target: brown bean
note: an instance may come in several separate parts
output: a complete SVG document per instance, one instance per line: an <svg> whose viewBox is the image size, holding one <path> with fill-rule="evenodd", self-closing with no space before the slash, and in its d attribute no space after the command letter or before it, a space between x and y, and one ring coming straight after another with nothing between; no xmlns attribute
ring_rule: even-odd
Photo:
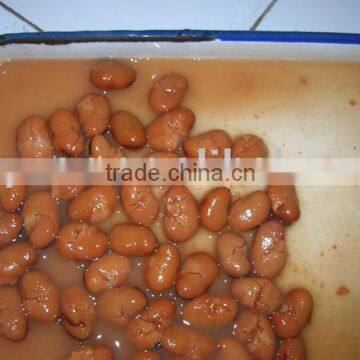
<svg viewBox="0 0 360 360"><path fill-rule="evenodd" d="M233 300L231 296L224 293L225 294L207 294L196 298L186 303L183 310L183 317L184 321L192 326L196 327L209 328L225 326L232 322L237 314L238 310L238 306L235 300Z"/></svg>
<svg viewBox="0 0 360 360"><path fill-rule="evenodd" d="M235 334L245 346L250 355L251 358L262 360L272 360L274 355L276 346L276 337L273 331L270 323L268 319L262 315L249 311L243 311L240 315L235 324L234 331Z"/></svg>
<svg viewBox="0 0 360 360"><path fill-rule="evenodd" d="M0 287L0 334L9 340L16 341L20 341L25 337L27 330L27 324L24 310L23 310L21 297L19 292L16 288L12 287Z"/></svg>
<svg viewBox="0 0 360 360"><path fill-rule="evenodd" d="M180 271L176 284L176 291L181 298L191 299L201 295L206 291L215 280L219 273L218 267L215 261L208 253L202 252L198 252L189 255L185 260Z"/></svg>
<svg viewBox="0 0 360 360"><path fill-rule="evenodd" d="M176 279L177 274L180 266L180 255L178 249L174 245L168 244L164 244L159 246L155 253L150 257L147 266L144 271L144 277L146 282L148 286L152 291L159 292L165 291L173 285Z"/></svg>
<svg viewBox="0 0 360 360"><path fill-rule="evenodd" d="M188 88L188 80L184 76L180 74L173 73L164 76L159 79L154 85L150 92L149 97L149 102L151 107L155 112L159 113L163 113L167 111L172 110L180 106L183 97L185 93Z"/></svg>
<svg viewBox="0 0 360 360"><path fill-rule="evenodd" d="M280 289L270 280L263 278L250 278L234 279L230 290L233 297L238 300L241 306L253 310L255 310L263 314L269 314L278 309L282 301L282 295Z"/></svg>
<svg viewBox="0 0 360 360"><path fill-rule="evenodd" d="M73 223L63 226L59 232L56 242L56 249L64 257L77 261L92 260L101 256L106 251L108 243L108 240L106 235L96 227L84 222L79 223Z"/></svg>
<svg viewBox="0 0 360 360"><path fill-rule="evenodd" d="M55 238L59 230L59 210L58 205L52 197L50 192L44 191L40 191L31 194L25 201L23 210L24 226L30 241L36 248L42 248L48 246Z"/></svg>
<svg viewBox="0 0 360 360"><path fill-rule="evenodd" d="M110 244L111 248L120 254L130 256L145 256L150 254L154 251L157 246L157 239L155 235L151 229L145 226L126 223L121 223L113 227L110 234Z"/></svg>
<svg viewBox="0 0 360 360"><path fill-rule="evenodd" d="M183 359L200 360L208 359L211 354L215 351L215 341L208 336L190 327L175 326L165 329L161 338L161 343L164 349L170 354L176 357L182 357Z"/></svg>
<svg viewBox="0 0 360 360"><path fill-rule="evenodd" d="M218 258L221 265L224 270L230 275L236 277L242 277L247 275L250 270L250 266L248 258L248 253L246 241L242 236L234 234L235 233L225 232L220 235L217 241L217 248Z"/></svg>
<svg viewBox="0 0 360 360"><path fill-rule="evenodd" d="M88 292L84 288L79 285L74 285L67 288L62 294L60 299L61 311L63 318L62 324L67 332L74 337L80 340L85 340L91 335L94 329L95 313L95 308L92 300Z"/></svg>
<svg viewBox="0 0 360 360"><path fill-rule="evenodd" d="M83 190L84 186L82 185L56 185L52 186L52 195L55 199L63 201L71 200L74 198Z"/></svg>
<svg viewBox="0 0 360 360"><path fill-rule="evenodd" d="M53 142L54 146L58 151L63 152L71 156L77 157L83 153L85 143L84 139L81 134L79 122L73 113L64 108L60 108L53 113L49 119L49 127L51 132L53 136Z"/></svg>
<svg viewBox="0 0 360 360"><path fill-rule="evenodd" d="M18 242L13 244L6 246L0 250L0 276L2 279L2 285L9 284L16 282L17 278L21 276L29 266L36 262L37 257L37 253L29 243Z"/></svg>
<svg viewBox="0 0 360 360"><path fill-rule="evenodd" d="M123 146L129 148L140 148L146 145L146 137L145 130L140 120L136 116L129 112L125 111L119 111L112 116L110 121L111 129L113 136L118 143Z"/></svg>
<svg viewBox="0 0 360 360"><path fill-rule="evenodd" d="M133 354L130 360L161 360L160 356L154 351L142 351L144 352L140 352Z"/></svg>
<svg viewBox="0 0 360 360"><path fill-rule="evenodd" d="M287 294L282 305L278 311L274 312L272 320L275 332L279 337L286 338L297 336L310 321L313 308L313 300L311 294L305 289L298 288L291 291Z"/></svg>
<svg viewBox="0 0 360 360"><path fill-rule="evenodd" d="M46 124L45 120L38 116L31 116L27 118L18 126L16 136L16 141L17 147L19 154L22 158L48 158L53 157L54 153L49 130Z"/></svg>
<svg viewBox="0 0 360 360"><path fill-rule="evenodd" d="M250 360L250 357L247 351L243 345L236 339L232 337L226 337L228 338L223 338L219 340L217 344L218 348L218 358L216 359L223 360Z"/></svg>
<svg viewBox="0 0 360 360"><path fill-rule="evenodd" d="M26 186L18 185L14 185L16 186L0 186L0 204L3 210L7 212L13 212L17 211L19 207L22 203L26 195Z"/></svg>
<svg viewBox="0 0 360 360"><path fill-rule="evenodd" d="M305 345L302 339L298 337L294 338L291 338L283 340L278 348L275 360L306 360L306 350Z"/></svg>
<svg viewBox="0 0 360 360"><path fill-rule="evenodd" d="M197 231L199 224L198 206L195 199L189 190L185 186L179 185L175 185L170 187L163 197L162 201L165 207L165 213L163 219L163 226L166 236L170 239L176 242L183 242L187 240Z"/></svg>
<svg viewBox="0 0 360 360"><path fill-rule="evenodd" d="M146 134L149 146L155 150L160 151L175 151L181 146L195 122L195 115L191 110L184 108L178 108L162 114L150 123L146 130Z"/></svg>
<svg viewBox="0 0 360 360"><path fill-rule="evenodd" d="M124 210L126 214L132 222L142 225L151 225L155 220L158 214L159 210L159 206L158 202L153 194L151 187L146 185L125 185L121 187L121 197Z"/></svg>
<svg viewBox="0 0 360 360"><path fill-rule="evenodd" d="M224 158L224 149L231 149L232 145L232 141L230 136L226 132L222 130L211 130L196 136L185 140L184 145L184 149L185 153L188 157L195 158L199 157L199 149L205 149L205 156L208 158Z"/></svg>
<svg viewBox="0 0 360 360"><path fill-rule="evenodd" d="M101 134L106 131L108 127L110 119L110 104L107 98L97 94L88 94L81 99L76 106L76 109L80 125L82 126L84 132L87 137L92 137Z"/></svg>
<svg viewBox="0 0 360 360"><path fill-rule="evenodd" d="M122 153L121 149L115 146L111 146L109 142L107 140L103 135L96 135L90 140L89 145L89 155L90 157L101 158L119 158L123 157L123 153Z"/></svg>
<svg viewBox="0 0 360 360"><path fill-rule="evenodd" d="M119 203L119 199L117 189L112 186L93 186L83 191L74 199L70 203L67 211L70 218L75 221L101 222L112 215L116 209Z"/></svg>
<svg viewBox="0 0 360 360"><path fill-rule="evenodd" d="M239 137L235 142L232 149L232 157L237 158L263 158L267 157L268 153L267 147L262 139L255 135L250 134L246 134Z"/></svg>
<svg viewBox="0 0 360 360"><path fill-rule="evenodd" d="M88 290L95 293L99 292L108 288L118 286L122 284L128 277L131 271L131 263L129 259L124 256L112 253L104 255L97 260L91 263L86 270L84 275L85 279L85 283Z"/></svg>
<svg viewBox="0 0 360 360"><path fill-rule="evenodd" d="M260 226L256 234L250 251L252 263L257 274L264 277L271 278L277 275L281 271L285 264L287 258L287 254L285 236L285 230L283 225L279 222L275 220L270 220Z"/></svg>
<svg viewBox="0 0 360 360"><path fill-rule="evenodd" d="M82 345L76 349L72 351L70 355L67 359L68 360L114 360L115 358L111 349L104 345L90 344L88 345Z"/></svg>
<svg viewBox="0 0 360 360"><path fill-rule="evenodd" d="M171 324L176 314L176 304L168 299L166 298L159 298L152 303L147 310L140 314L140 316L135 319L130 320L126 328L126 337L132 346L139 350L152 349L160 342L162 332Z"/></svg>
<svg viewBox="0 0 360 360"><path fill-rule="evenodd" d="M231 194L229 189L224 187L217 187L209 192L205 197L202 202L200 206L200 217L202 225L209 230L214 232L219 231L224 227L227 221L228 214L228 210L231 200Z"/></svg>
<svg viewBox="0 0 360 360"><path fill-rule="evenodd" d="M251 230L265 221L266 221L270 213L270 201L269 197L267 193L262 191L257 191L244 198L237 200L232 206L230 210L229 217L229 222L231 226L240 231L244 231Z"/></svg>
<svg viewBox="0 0 360 360"><path fill-rule="evenodd" d="M117 90L125 88L133 83L136 79L136 73L135 69L130 66L126 64L111 60L103 60L92 65L90 71L90 80L92 84L99 88L103 90Z"/></svg>
<svg viewBox="0 0 360 360"><path fill-rule="evenodd" d="M29 316L34 319L43 322L53 322L58 315L59 311L59 293L52 279L40 271L33 270L22 275L20 286L23 299L23 304L26 311Z"/></svg>
<svg viewBox="0 0 360 360"><path fill-rule="evenodd" d="M286 223L291 222L298 220L300 216L300 212L299 203L296 193L295 187L291 185L283 185L279 186L275 185L270 185L267 189L271 202L271 207L274 215Z"/></svg>
<svg viewBox="0 0 360 360"><path fill-rule="evenodd" d="M6 245L18 236L22 228L22 224L23 222L22 218L19 214L15 213L5 213L1 215L0 216L0 247Z"/></svg>
<svg viewBox="0 0 360 360"><path fill-rule="evenodd" d="M121 285L120 287L107 290L98 298L97 307L97 312L100 318L101 318L110 324L116 326L123 326L127 324L131 318L133 318L136 314L144 309L146 305L146 298L142 292L136 288L125 285Z"/></svg>

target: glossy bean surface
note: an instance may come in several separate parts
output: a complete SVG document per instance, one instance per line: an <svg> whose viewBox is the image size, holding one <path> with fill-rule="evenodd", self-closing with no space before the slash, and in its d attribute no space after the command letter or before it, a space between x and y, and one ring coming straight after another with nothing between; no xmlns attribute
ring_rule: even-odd
<svg viewBox="0 0 360 360"><path fill-rule="evenodd" d="M20 215L16 213L5 213L1 215L0 216L0 248L6 245L18 236L21 231L23 222L21 215Z"/></svg>

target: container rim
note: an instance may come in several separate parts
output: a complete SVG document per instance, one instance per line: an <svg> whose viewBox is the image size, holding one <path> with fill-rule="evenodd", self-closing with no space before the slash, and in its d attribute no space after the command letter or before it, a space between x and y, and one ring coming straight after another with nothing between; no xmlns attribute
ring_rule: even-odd
<svg viewBox="0 0 360 360"><path fill-rule="evenodd" d="M257 31L236 31L208 30L186 30L122 30L100 31L86 31L64 32L13 33L0 35L0 46L12 44L45 44L52 45L87 42L199 42L212 41L257 42L290 43L308 43L341 44L360 45L360 34L344 33L310 32L305 32Z"/></svg>

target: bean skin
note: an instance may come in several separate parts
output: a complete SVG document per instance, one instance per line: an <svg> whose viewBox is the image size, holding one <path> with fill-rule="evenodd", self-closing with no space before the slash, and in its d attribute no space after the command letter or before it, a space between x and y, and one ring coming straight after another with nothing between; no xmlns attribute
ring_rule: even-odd
<svg viewBox="0 0 360 360"><path fill-rule="evenodd" d="M53 136L53 142L54 146L58 151L63 152L68 155L76 157L82 154L84 150L85 141L81 134L80 127L79 123L76 117L71 112L64 108L60 108L53 113L49 119L49 127L51 132Z"/></svg>
<svg viewBox="0 0 360 360"><path fill-rule="evenodd" d="M0 334L9 340L14 341L18 341L22 340L25 336L27 332L27 324L24 310L23 310L21 297L19 292L16 288L12 287L0 287Z"/></svg>
<svg viewBox="0 0 360 360"><path fill-rule="evenodd" d="M92 137L101 134L105 132L109 125L110 117L110 104L106 97L96 94L88 94L81 99L76 106L76 109L80 125L82 126L84 132L87 137Z"/></svg>
<svg viewBox="0 0 360 360"><path fill-rule="evenodd" d="M280 345L277 351L277 353L275 357L275 360L306 360L306 350L305 345L302 339L298 337L294 337L296 338L291 338L283 340Z"/></svg>
<svg viewBox="0 0 360 360"><path fill-rule="evenodd" d="M26 273L22 276L20 284L21 293L22 293L24 307L28 315L32 318L41 322L49 323L55 320L59 313L59 293L52 279L40 271L33 270Z"/></svg>
<svg viewBox="0 0 360 360"><path fill-rule="evenodd" d="M175 357L180 357L184 359L195 360L203 360L208 359L211 354L215 351L215 341L208 336L190 327L173 326L165 329L162 335L161 342L164 349L171 355Z"/></svg>
<svg viewBox="0 0 360 360"><path fill-rule="evenodd" d="M278 309L282 302L283 298L280 289L270 280L263 278L254 278L249 278L237 279L233 281L230 291L233 297L239 302L242 307L252 310L255 310L265 315L269 314Z"/></svg>
<svg viewBox="0 0 360 360"><path fill-rule="evenodd" d="M6 245L18 236L22 228L22 225L23 221L21 215L20 215L16 213L5 213L1 215L0 216L0 248Z"/></svg>
<svg viewBox="0 0 360 360"><path fill-rule="evenodd" d="M125 185L121 187L121 197L124 210L126 214L132 222L142 225L151 225L155 220L158 214L159 210L159 206L158 202L154 196L150 186L144 185Z"/></svg>
<svg viewBox="0 0 360 360"><path fill-rule="evenodd" d="M198 207L195 199L188 189L184 186L179 185L175 185L170 187L163 197L162 202L165 207L165 213L163 219L163 226L166 236L174 242L183 242L189 239L198 229L199 223Z"/></svg>
<svg viewBox="0 0 360 360"><path fill-rule="evenodd" d="M230 210L229 217L229 222L231 226L240 231L245 231L250 230L256 227L265 221L266 221L270 214L270 199L267 193L261 191L257 191L244 198L237 200L232 206Z"/></svg>
<svg viewBox="0 0 360 360"><path fill-rule="evenodd" d="M96 227L87 223L83 222L81 223L73 223L63 226L59 232L56 242L56 249L61 255L72 260L79 261L83 261L92 260L101 256L106 251L108 244L108 240L106 234L101 231Z"/></svg>
<svg viewBox="0 0 360 360"><path fill-rule="evenodd" d="M276 343L276 337L268 319L262 315L249 311L243 311L240 315L235 324L234 333L245 346L251 358L262 360L272 360L275 353Z"/></svg>
<svg viewBox="0 0 360 360"><path fill-rule="evenodd" d="M112 186L93 186L83 191L75 198L69 204L67 212L70 219L77 221L100 222L111 216L114 212L119 204L119 196L116 188Z"/></svg>
<svg viewBox="0 0 360 360"><path fill-rule="evenodd" d="M50 158L54 156L54 153L49 130L46 124L45 120L38 116L30 116L21 123L17 129L16 137L16 141L17 147L20 157L25 158Z"/></svg>
<svg viewBox="0 0 360 360"><path fill-rule="evenodd" d="M50 192L44 191L40 191L31 194L24 203L23 213L24 225L26 231L29 236L29 239L33 246L40 249L50 245L54 240L59 230L59 210L58 205L52 196Z"/></svg>
<svg viewBox="0 0 360 360"><path fill-rule="evenodd" d="M176 304L168 299L166 298L159 298L152 303L147 310L140 314L140 316L135 319L130 320L126 327L126 337L130 344L137 349L140 350L153 349L160 341L162 332L171 324L176 314Z"/></svg>
<svg viewBox="0 0 360 360"><path fill-rule="evenodd" d="M104 90L117 90L125 88L132 84L136 79L136 71L130 66L126 64L111 60L103 60L92 65L90 71L90 82L98 88Z"/></svg>
<svg viewBox="0 0 360 360"><path fill-rule="evenodd" d="M150 123L146 130L146 134L148 143L151 148L157 151L175 151L181 146L188 135L195 122L195 115L191 110L184 108L179 108L166 112L158 117Z"/></svg>
<svg viewBox="0 0 360 360"><path fill-rule="evenodd" d="M146 282L148 286L152 291L159 292L165 291L173 285L176 279L177 274L180 267L180 255L178 249L174 245L168 244L164 244L159 246L159 247L155 252L149 259L148 263L144 271L144 277Z"/></svg>
<svg viewBox="0 0 360 360"><path fill-rule="evenodd" d="M221 130L211 130L197 136L187 139L184 143L184 149L185 153L188 157L195 158L199 157L199 149L205 149L205 156L208 158L223 158L225 149L232 149L232 142L231 138L225 131Z"/></svg>
<svg viewBox="0 0 360 360"><path fill-rule="evenodd" d="M144 352L140 352L133 354L130 360L161 360L160 356L154 351L142 351Z"/></svg>
<svg viewBox="0 0 360 360"><path fill-rule="evenodd" d="M0 186L0 204L3 210L7 212L13 212L17 211L19 207L22 203L25 198L26 194L26 186L18 185L14 185L16 186L9 186L11 187L4 186Z"/></svg>
<svg viewBox="0 0 360 360"><path fill-rule="evenodd" d="M300 212L299 203L296 193L295 187L291 185L286 186L284 185L279 186L275 185L270 185L267 189L271 202L271 209L275 216L286 223L293 222L298 220L300 216Z"/></svg>
<svg viewBox="0 0 360 360"><path fill-rule="evenodd" d="M228 338L223 338L219 340L217 344L218 350L218 355L217 359L220 360L250 360L250 357L245 348L238 340L232 337L226 337Z"/></svg>
<svg viewBox="0 0 360 360"><path fill-rule="evenodd" d="M167 111L172 110L180 106L183 97L188 87L188 80L184 76L180 74L173 73L164 76L159 79L154 85L150 92L149 96L149 100L150 106L155 112L159 113L163 113Z"/></svg>
<svg viewBox="0 0 360 360"><path fill-rule="evenodd" d="M282 305L278 311L274 312L272 319L275 332L279 337L283 338L296 337L310 321L313 308L313 300L311 294L307 290L299 288L291 291L287 294Z"/></svg>
<svg viewBox="0 0 360 360"><path fill-rule="evenodd" d="M37 257L37 253L29 243L22 242L18 242L6 246L0 250L0 277L2 280L2 285L14 283L25 271L28 267L35 263Z"/></svg>
<svg viewBox="0 0 360 360"><path fill-rule="evenodd" d="M248 258L248 253L246 241L242 236L233 233L225 232L220 235L217 241L217 248L218 258L221 265L224 270L230 275L236 277L241 277L245 276L249 273L250 269L250 264Z"/></svg>
<svg viewBox="0 0 360 360"><path fill-rule="evenodd" d="M111 287L119 286L127 279L131 271L131 264L129 259L124 256L112 253L104 255L97 260L91 263L86 270L84 275L85 279L85 283L88 290L94 293L96 293Z"/></svg>
<svg viewBox="0 0 360 360"><path fill-rule="evenodd" d="M235 300L233 300L231 296L224 293L216 295L210 294L203 295L192 300L186 303L183 310L183 317L184 321L194 327L209 328L226 326L232 322L236 316L238 311L238 306Z"/></svg>
<svg viewBox="0 0 360 360"><path fill-rule="evenodd" d="M85 340L91 335L94 329L95 313L95 308L88 292L82 287L78 285L74 285L67 288L62 294L60 300L61 308L61 312L63 316L63 320L62 324L67 332L74 337L80 340Z"/></svg>
<svg viewBox="0 0 360 360"><path fill-rule="evenodd" d="M84 186L82 185L54 185L52 188L52 195L55 199L63 201L71 200L74 198L83 190Z"/></svg>
<svg viewBox="0 0 360 360"><path fill-rule="evenodd" d="M70 355L67 359L68 360L115 360L112 350L108 347L104 345L100 345L90 344L88 345L82 345L76 349L72 351Z"/></svg>
<svg viewBox="0 0 360 360"><path fill-rule="evenodd" d="M202 225L207 229L214 232L220 231L225 225L227 221L228 214L228 210L231 200L231 195L230 190L224 187L217 187L206 195L200 206L200 217Z"/></svg>
<svg viewBox="0 0 360 360"><path fill-rule="evenodd" d="M128 256L143 256L150 255L154 251L158 244L157 239L155 235L151 229L145 226L125 223L115 225L110 234L110 247L114 250L120 254Z"/></svg>
<svg viewBox="0 0 360 360"><path fill-rule="evenodd" d="M89 143L89 155L90 157L101 158L119 158L123 157L123 154L119 147L113 146L111 146L107 140L103 135L94 135L96 136L92 137Z"/></svg>
<svg viewBox="0 0 360 360"><path fill-rule="evenodd" d="M267 148L263 140L257 136L251 134L247 134L239 137L235 142L232 149L232 157L237 158L266 158L268 154Z"/></svg>
<svg viewBox="0 0 360 360"><path fill-rule="evenodd" d="M136 288L125 285L121 285L120 287L107 290L99 296L97 304L97 312L100 318L112 325L121 327L127 324L131 318L132 318L146 307L146 299L143 293Z"/></svg>
<svg viewBox="0 0 360 360"><path fill-rule="evenodd" d="M145 130L142 124L138 118L130 112L124 111L119 111L112 116L110 121L111 129L113 136L118 143L123 146L129 148L140 148L146 145L146 137Z"/></svg>
<svg viewBox="0 0 360 360"><path fill-rule="evenodd" d="M274 278L283 268L287 259L287 255L284 226L279 222L275 220L270 220L260 226L255 236L250 253L252 262L255 270L258 275L268 278Z"/></svg>
<svg viewBox="0 0 360 360"><path fill-rule="evenodd" d="M176 290L179 296L186 299L191 299L202 295L216 279L219 273L218 267L215 261L208 253L202 252L198 252L187 256L180 271L176 284Z"/></svg>

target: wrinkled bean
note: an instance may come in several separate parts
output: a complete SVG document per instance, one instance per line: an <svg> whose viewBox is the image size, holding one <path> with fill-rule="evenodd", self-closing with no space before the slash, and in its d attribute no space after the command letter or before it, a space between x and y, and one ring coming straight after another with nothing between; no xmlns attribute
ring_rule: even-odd
<svg viewBox="0 0 360 360"><path fill-rule="evenodd" d="M230 190L224 187L217 187L208 193L205 197L200 206L200 217L202 225L206 228L211 231L220 231L225 225L227 221L228 214L228 210L231 200L231 195Z"/></svg>
<svg viewBox="0 0 360 360"><path fill-rule="evenodd" d="M127 279L130 273L131 269L131 264L129 259L123 256L113 253L109 253L104 255L97 260L91 263L86 270L84 275L85 279L85 283L88 290L95 293L111 287L119 286Z"/></svg>
<svg viewBox="0 0 360 360"><path fill-rule="evenodd" d="M163 197L162 201L165 207L165 213L163 219L163 225L165 233L168 238L176 242L183 242L187 240L197 231L199 223L198 207L195 199L189 190L184 186L179 185L175 185L170 187Z"/></svg>
<svg viewBox="0 0 360 360"><path fill-rule="evenodd" d="M84 186L82 185L54 185L52 188L52 195L55 199L59 200L64 201L70 200L74 198L83 190Z"/></svg>
<svg viewBox="0 0 360 360"><path fill-rule="evenodd" d="M126 223L121 223L113 227L110 234L110 244L111 248L120 254L130 256L145 256L150 254L154 251L157 246L157 239L155 235L151 229L145 226Z"/></svg>
<svg viewBox="0 0 360 360"><path fill-rule="evenodd" d="M68 207L68 215L72 220L77 221L100 222L111 216L116 209L119 203L118 193L116 188L112 186L93 186L83 191L75 198L71 201Z"/></svg>
<svg viewBox="0 0 360 360"><path fill-rule="evenodd" d="M122 153L121 149L115 146L111 146L107 140L103 135L96 135L90 140L89 145L89 155L90 157L101 158L119 158L123 157L123 153Z"/></svg>
<svg viewBox="0 0 360 360"><path fill-rule="evenodd" d="M110 324L116 326L123 326L127 324L131 318L132 318L146 307L146 298L141 291L133 287L125 285L121 285L120 287L107 290L99 296L97 304L97 311L100 318L101 318Z"/></svg>
<svg viewBox="0 0 360 360"><path fill-rule="evenodd" d="M180 266L180 255L178 249L174 245L168 244L164 244L159 246L159 247L155 252L149 259L147 266L144 271L145 280L148 286L152 291L159 292L164 291L173 285L176 279L177 274Z"/></svg>
<svg viewBox="0 0 360 360"><path fill-rule="evenodd" d="M306 350L305 345L302 339L298 337L294 338L291 338L283 340L280 345L277 351L277 353L275 359L278 360L306 360Z"/></svg>
<svg viewBox="0 0 360 360"><path fill-rule="evenodd" d="M218 359L221 360L250 360L250 357L245 348L238 340L232 337L226 337L228 338L223 338L219 340L217 344L218 348Z"/></svg>
<svg viewBox="0 0 360 360"><path fill-rule="evenodd" d="M176 284L176 291L181 298L191 299L201 295L207 290L217 277L219 272L217 264L209 254L204 252L198 252L187 256L181 268Z"/></svg>
<svg viewBox="0 0 360 360"><path fill-rule="evenodd" d="M18 236L22 228L22 218L19 214L13 213L5 213L1 215L0 216L0 247L6 245Z"/></svg>
<svg viewBox="0 0 360 360"><path fill-rule="evenodd" d="M285 236L285 230L283 225L279 222L275 220L270 220L261 225L256 234L250 252L253 265L257 274L264 277L271 278L277 275L281 271L285 264L287 258L287 254Z"/></svg>
<svg viewBox="0 0 360 360"><path fill-rule="evenodd" d="M130 219L134 223L142 225L151 225L155 220L158 214L159 210L159 206L158 202L154 196L151 187L146 185L125 185L121 187L121 197L124 210L126 214Z"/></svg>
<svg viewBox="0 0 360 360"><path fill-rule="evenodd" d="M32 270L32 271L25 273L21 279L20 287L23 299L23 305L28 315L32 318L42 322L53 322L59 313L59 293L52 279L40 271Z"/></svg>
<svg viewBox="0 0 360 360"><path fill-rule="evenodd" d="M115 360L112 350L108 347L104 345L100 345L90 344L88 345L82 345L78 348L72 351L70 355L67 359L68 360Z"/></svg>
<svg viewBox="0 0 360 360"><path fill-rule="evenodd" d="M77 261L91 260L101 256L106 251L108 243L107 235L96 227L87 223L83 222L81 223L74 223L63 226L59 232L56 242L56 249L64 257Z"/></svg>
<svg viewBox="0 0 360 360"><path fill-rule="evenodd" d="M239 301L240 305L246 308L258 311L264 314L269 314L278 309L282 301L282 295L280 289L270 280L263 278L243 278L241 279L237 279L233 281L230 291L234 298Z"/></svg>
<svg viewBox="0 0 360 360"><path fill-rule="evenodd" d="M172 110L180 106L183 97L188 87L188 81L184 76L180 74L173 73L164 76L159 79L154 85L150 92L149 97L149 102L151 107L154 111L158 113L162 113L167 111Z"/></svg>
<svg viewBox="0 0 360 360"><path fill-rule="evenodd" d="M175 151L181 146L195 122L195 116L191 110L184 108L178 108L162 114L150 123L146 130L146 134L149 146L155 150L160 151Z"/></svg>
<svg viewBox="0 0 360 360"><path fill-rule="evenodd" d="M255 135L247 134L248 135L243 135L238 138L235 142L232 149L232 157L237 158L263 158L267 157L268 153L267 147L262 139Z"/></svg>
<svg viewBox="0 0 360 360"><path fill-rule="evenodd" d="M26 195L26 186L18 185L14 185L16 186L0 186L0 204L3 210L7 212L13 212L17 211L19 207L22 203Z"/></svg>

